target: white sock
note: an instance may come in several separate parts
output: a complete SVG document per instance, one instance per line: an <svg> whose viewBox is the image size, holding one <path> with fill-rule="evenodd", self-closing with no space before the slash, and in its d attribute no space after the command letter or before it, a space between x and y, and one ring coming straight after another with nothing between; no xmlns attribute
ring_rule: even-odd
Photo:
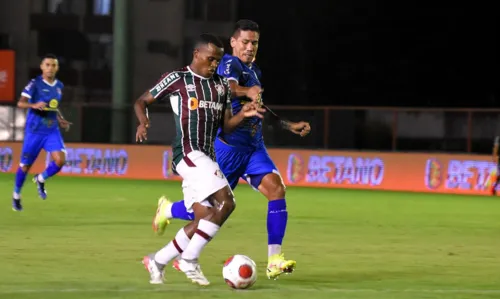
<svg viewBox="0 0 500 299"><path fill-rule="evenodd" d="M38 174L37 177L37 181L41 183L43 183L46 181L42 178L44 177L40 174Z"/></svg>
<svg viewBox="0 0 500 299"><path fill-rule="evenodd" d="M198 227L194 235L186 248L182 254L181 258L188 260L195 260L199 258L201 252L206 245L217 233L221 226L203 219L199 221Z"/></svg>
<svg viewBox="0 0 500 299"><path fill-rule="evenodd" d="M170 242L163 248L161 249L155 254L154 259L158 264L165 265L173 259L182 253L185 248L187 247L190 242L190 240L186 234L183 227L181 228L176 235L174 239Z"/></svg>
<svg viewBox="0 0 500 299"><path fill-rule="evenodd" d="M20 194L15 192L13 192L13 198L17 200L18 199L20 199Z"/></svg>
<svg viewBox="0 0 500 299"><path fill-rule="evenodd" d="M171 219L172 217L172 212L171 210L173 206L173 204L169 204L171 205L164 210L166 210L165 213L165 217L167 217L167 219Z"/></svg>
<svg viewBox="0 0 500 299"><path fill-rule="evenodd" d="M268 257L270 257L277 254L281 254L281 245L277 244L272 244L268 245Z"/></svg>

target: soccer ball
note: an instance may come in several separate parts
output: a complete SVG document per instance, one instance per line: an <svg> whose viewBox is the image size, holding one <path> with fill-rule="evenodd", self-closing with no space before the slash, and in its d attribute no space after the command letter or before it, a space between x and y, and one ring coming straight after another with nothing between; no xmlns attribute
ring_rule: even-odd
<svg viewBox="0 0 500 299"><path fill-rule="evenodd" d="M256 265L254 261L247 256L238 254L228 258L224 264L222 273L225 281L229 286L235 289L245 289L250 287L256 282L257 276Z"/></svg>

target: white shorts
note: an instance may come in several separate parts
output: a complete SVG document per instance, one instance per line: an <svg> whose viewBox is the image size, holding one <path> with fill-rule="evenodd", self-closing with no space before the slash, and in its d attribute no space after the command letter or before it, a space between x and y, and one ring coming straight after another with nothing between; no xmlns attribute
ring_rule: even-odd
<svg viewBox="0 0 500 299"><path fill-rule="evenodd" d="M220 169L218 164L201 151L192 151L179 162L176 166L176 170L183 180L182 185L185 205L188 212L192 212L192 207L194 203L200 203L206 206L211 206L207 198L214 193L227 186L229 187L228 181Z"/></svg>

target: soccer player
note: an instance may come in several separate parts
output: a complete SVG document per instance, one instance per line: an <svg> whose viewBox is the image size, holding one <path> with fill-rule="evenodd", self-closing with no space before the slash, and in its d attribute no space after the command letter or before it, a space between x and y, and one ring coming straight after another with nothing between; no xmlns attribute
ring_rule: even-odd
<svg viewBox="0 0 500 299"><path fill-rule="evenodd" d="M30 167L37 158L42 148L51 155L52 160L43 173L35 175L33 180L37 186L39 197L44 200L48 197L45 187L45 181L59 172L65 163L65 147L59 127L59 126L68 131L71 123L64 119L58 108L62 97L63 83L55 78L59 68L57 57L51 54L47 54L42 59L40 66L42 74L31 80L26 86L22 92L17 105L20 108L28 109L23 146L22 149L20 165L16 173L12 204L13 210L22 212L21 191Z"/></svg>
<svg viewBox="0 0 500 299"><path fill-rule="evenodd" d="M283 273L289 273L294 270L296 262L292 260L286 260L281 250L281 246L285 233L288 217L285 195L285 187L282 179L276 167L268 154L263 141L262 128L262 121L258 118L246 119L232 134L219 130L215 146L217 161L228 180L232 189L236 188L239 179L243 178L255 189L261 192L268 200L267 230L268 234L268 258L267 277L274 280ZM258 24L250 20L241 20L236 23L234 32L230 40L233 55L225 54L216 73L227 78L233 91L232 106L233 112L237 113L248 98L259 102L261 93L261 71L254 62L258 48L260 32ZM169 203L167 218L172 218L188 220L194 216L185 210L183 200L173 203ZM310 125L306 122L292 122L284 120L279 120L281 127L301 136L306 136L310 131ZM177 268L176 261L172 265Z"/></svg>
<svg viewBox="0 0 500 299"><path fill-rule="evenodd" d="M163 271L166 264L180 254L178 267L191 281L200 285L206 285L210 283L203 274L198 261L201 251L216 234L235 208L234 196L226 178L215 161L214 142L218 129L228 133L235 129L245 118L252 117L263 118L262 114L265 110L252 103L247 103L233 116L231 105L231 92L228 80L215 73L223 54L223 43L212 34L202 34L196 42L191 64L178 70L164 74L159 82L137 100L134 107L139 123L136 136L138 142L146 141L149 122L146 112L146 107L156 101L168 101L172 105L177 133L173 145L173 160L172 164L174 171L182 177L183 181L182 185L186 210L194 213L194 220L179 230L174 239L166 246L155 253L144 257L143 263L150 274L150 284L163 284ZM169 203L160 197L153 227L158 234L162 234L168 222L165 211Z"/></svg>

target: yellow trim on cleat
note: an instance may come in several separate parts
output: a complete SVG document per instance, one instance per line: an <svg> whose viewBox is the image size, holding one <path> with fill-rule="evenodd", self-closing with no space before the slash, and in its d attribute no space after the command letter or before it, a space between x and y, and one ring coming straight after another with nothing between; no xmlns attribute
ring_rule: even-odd
<svg viewBox="0 0 500 299"><path fill-rule="evenodd" d="M157 235L161 235L164 233L165 229L170 223L167 217L166 216L166 209L171 207L172 203L164 196L163 196L158 200L158 204L156 213L153 222L153 229L156 233Z"/></svg>
<svg viewBox="0 0 500 299"><path fill-rule="evenodd" d="M267 277L270 279L277 279L280 275L284 273L288 274L293 272L295 269L296 265L296 261L292 260L285 260L284 255L285 254L278 254L270 257L269 258L267 269Z"/></svg>

